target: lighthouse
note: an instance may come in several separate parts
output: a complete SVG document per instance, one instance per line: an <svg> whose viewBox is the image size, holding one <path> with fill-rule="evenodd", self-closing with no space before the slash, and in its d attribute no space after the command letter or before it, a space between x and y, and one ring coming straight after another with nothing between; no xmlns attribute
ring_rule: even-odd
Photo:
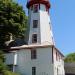
<svg viewBox="0 0 75 75"><path fill-rule="evenodd" d="M29 28L30 26L29 31L29 35L28 44L44 44L49 45L47 44L51 45L54 45L54 43L52 31L50 17L49 12L50 4L48 0L29 0L27 3L28 12L29 18Z"/></svg>
<svg viewBox="0 0 75 75"><path fill-rule="evenodd" d="M28 36L27 42L28 42L27 44L13 47L9 47L11 48L8 50L6 51L9 51L5 54L6 59L5 63L7 64L10 70L14 72L18 72L21 75L65 75L64 66L64 56L60 51L59 49L55 47L55 45L52 32L51 20L50 19L49 10L51 6L49 1L47 0L30 0L27 2L28 14L28 32L27 36Z"/></svg>

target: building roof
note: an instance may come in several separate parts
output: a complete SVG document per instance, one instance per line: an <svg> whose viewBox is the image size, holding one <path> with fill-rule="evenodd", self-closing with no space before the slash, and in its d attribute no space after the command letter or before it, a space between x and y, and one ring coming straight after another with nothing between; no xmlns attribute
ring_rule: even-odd
<svg viewBox="0 0 75 75"><path fill-rule="evenodd" d="M16 38L18 39L7 41L5 42L5 46L8 47L13 47L25 45L27 43L23 40L25 39Z"/></svg>
<svg viewBox="0 0 75 75"><path fill-rule="evenodd" d="M75 75L75 62L70 63L69 61L69 63L65 63L65 73L71 75Z"/></svg>
<svg viewBox="0 0 75 75"><path fill-rule="evenodd" d="M6 50L9 51L13 51L17 50L26 49L39 48L44 48L51 47L58 51L60 55L61 54L64 58L64 55L60 52L61 51L54 46L56 45L51 45L47 43L48 44L45 43L43 44L37 44L25 45L19 46L11 47L8 49Z"/></svg>
<svg viewBox="0 0 75 75"><path fill-rule="evenodd" d="M71 62L73 63L70 62L69 63L65 63L65 67L75 67L75 62Z"/></svg>

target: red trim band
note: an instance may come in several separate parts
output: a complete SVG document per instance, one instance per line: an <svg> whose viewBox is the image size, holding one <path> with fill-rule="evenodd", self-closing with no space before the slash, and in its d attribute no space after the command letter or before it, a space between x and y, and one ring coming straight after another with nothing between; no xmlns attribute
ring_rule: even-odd
<svg viewBox="0 0 75 75"><path fill-rule="evenodd" d="M31 1L27 2L27 8L31 8L29 7L32 6L34 4L44 4L48 7L46 8L50 8L51 5L50 4L48 0L29 0Z"/></svg>

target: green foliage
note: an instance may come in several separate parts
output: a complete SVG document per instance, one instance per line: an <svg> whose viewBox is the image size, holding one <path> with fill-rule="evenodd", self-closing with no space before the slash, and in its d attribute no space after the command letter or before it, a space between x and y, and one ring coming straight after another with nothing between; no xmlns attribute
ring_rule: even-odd
<svg viewBox="0 0 75 75"><path fill-rule="evenodd" d="M1 49L0 52L0 62L4 62L4 58L5 60L4 55Z"/></svg>
<svg viewBox="0 0 75 75"><path fill-rule="evenodd" d="M4 64L4 60L5 60L3 52L0 50L0 71L2 71L6 69L6 65Z"/></svg>
<svg viewBox="0 0 75 75"><path fill-rule="evenodd" d="M4 71L3 75L19 75L19 74L11 72L12 71Z"/></svg>
<svg viewBox="0 0 75 75"><path fill-rule="evenodd" d="M16 3L15 3L11 0L0 0L0 47L2 47L4 42L10 39L9 38L10 34L11 34L15 37L24 36L25 31L27 27L27 16L26 16L24 11L23 10L22 6L21 6Z"/></svg>
<svg viewBox="0 0 75 75"><path fill-rule="evenodd" d="M4 63L4 55L2 51L0 49L0 72L3 73L3 70L4 72L7 68L5 64Z"/></svg>
<svg viewBox="0 0 75 75"><path fill-rule="evenodd" d="M75 62L75 53L70 53L72 54L69 54L66 56L64 61L67 62Z"/></svg>
<svg viewBox="0 0 75 75"><path fill-rule="evenodd" d="M22 7L16 3L15 3L11 0L0 0L0 49L4 48L4 42L8 40L9 40L10 33L11 34L12 34L14 38L15 36L15 38L24 36L25 31L27 27L27 16L25 14L25 12L24 12ZM3 54L2 50L0 50L0 74L5 75L19 75L8 70L8 68L4 63L5 59L4 56L4 52Z"/></svg>

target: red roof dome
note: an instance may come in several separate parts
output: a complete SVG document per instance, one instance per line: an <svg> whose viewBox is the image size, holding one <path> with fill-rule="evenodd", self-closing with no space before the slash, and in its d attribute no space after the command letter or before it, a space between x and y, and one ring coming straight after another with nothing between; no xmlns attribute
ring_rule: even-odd
<svg viewBox="0 0 75 75"><path fill-rule="evenodd" d="M27 4L27 8L28 8L34 4L44 4L49 8L50 8L50 4L48 0L28 0Z"/></svg>

